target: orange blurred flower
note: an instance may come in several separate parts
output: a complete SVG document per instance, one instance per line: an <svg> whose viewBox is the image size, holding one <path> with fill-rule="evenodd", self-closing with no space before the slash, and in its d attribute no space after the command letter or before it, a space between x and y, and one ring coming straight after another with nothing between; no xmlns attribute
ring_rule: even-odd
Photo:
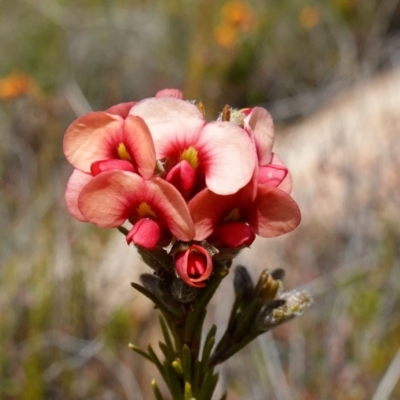
<svg viewBox="0 0 400 400"><path fill-rule="evenodd" d="M320 22L321 18L319 10L316 7L312 6L305 6L300 13L299 18L300 23L303 27L307 29L311 29L315 27Z"/></svg>
<svg viewBox="0 0 400 400"><path fill-rule="evenodd" d="M214 39L220 46L229 48L233 47L236 43L237 41L238 33L237 29L236 29L230 25L225 23L221 23L221 24L217 26L214 30Z"/></svg>
<svg viewBox="0 0 400 400"><path fill-rule="evenodd" d="M239 28L243 30L247 30L250 26L253 19L253 14L248 4L242 1L237 0L235 1L231 1L225 4L221 12L221 16L226 22L235 27Z"/></svg>
<svg viewBox="0 0 400 400"><path fill-rule="evenodd" d="M247 3L239 0L234 0L226 3L223 7L220 14L221 18L221 21L214 30L213 35L216 43L223 47L230 48L236 44L240 33L244 31L249 31L254 23L253 13Z"/></svg>
<svg viewBox="0 0 400 400"><path fill-rule="evenodd" d="M0 98L2 99L9 100L24 94L29 94L35 92L37 88L36 82L28 75L24 73L20 72L14 72L0 79Z"/></svg>

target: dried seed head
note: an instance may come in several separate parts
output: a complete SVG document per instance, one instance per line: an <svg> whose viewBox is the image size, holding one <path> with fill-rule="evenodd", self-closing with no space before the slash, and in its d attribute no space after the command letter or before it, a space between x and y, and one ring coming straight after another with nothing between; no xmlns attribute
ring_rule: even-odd
<svg viewBox="0 0 400 400"><path fill-rule="evenodd" d="M306 291L293 290L293 291L283 293L277 301L284 301L284 303L271 311L267 306L262 314L261 318L261 322L262 328L266 330L274 326L279 325L295 317L302 315L305 309L310 306L313 302L311 295Z"/></svg>

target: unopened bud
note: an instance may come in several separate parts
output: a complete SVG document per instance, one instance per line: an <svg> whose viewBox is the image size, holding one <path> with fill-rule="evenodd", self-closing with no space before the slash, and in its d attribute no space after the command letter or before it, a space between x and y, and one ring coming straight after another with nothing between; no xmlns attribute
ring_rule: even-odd
<svg viewBox="0 0 400 400"><path fill-rule="evenodd" d="M234 289L236 296L240 294L244 297L249 297L253 294L254 286L251 277L247 270L244 266L237 266L234 272Z"/></svg>
<svg viewBox="0 0 400 400"><path fill-rule="evenodd" d="M147 289L154 294L158 295L160 291L160 279L158 276L151 274L147 273L143 273L145 274L140 275L140 280L143 286Z"/></svg>
<svg viewBox="0 0 400 400"><path fill-rule="evenodd" d="M194 287L188 285L184 283L181 279L177 278L176 277L172 283L170 290L172 297L182 303L189 303L193 301L197 295L198 294L198 290Z"/></svg>
<svg viewBox="0 0 400 400"><path fill-rule="evenodd" d="M276 280L278 280L283 281L283 280L285 276L285 271L283 269L279 268L274 270L270 273L272 277Z"/></svg>

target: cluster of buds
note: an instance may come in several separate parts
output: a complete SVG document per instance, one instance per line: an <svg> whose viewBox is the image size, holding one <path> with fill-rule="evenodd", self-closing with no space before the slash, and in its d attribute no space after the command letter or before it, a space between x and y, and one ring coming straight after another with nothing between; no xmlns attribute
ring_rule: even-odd
<svg viewBox="0 0 400 400"><path fill-rule="evenodd" d="M255 286L246 268L239 265L235 270L234 280L235 298L226 330L215 349L210 360L211 365L216 365L226 360L258 336L302 314L304 310L312 304L313 300L307 291L295 290L288 292L283 291L284 270L278 269L272 271L264 270L261 274Z"/></svg>
<svg viewBox="0 0 400 400"><path fill-rule="evenodd" d="M195 288L204 287L212 274L218 257L234 254L242 248L251 245L257 235L267 238L278 236L293 230L300 223L300 213L297 205L290 195L291 177L286 167L273 151L274 133L272 118L265 109L258 107L234 111L227 105L217 121L206 122L203 104L185 101L181 92L175 89L166 89L142 101L118 104L102 112L92 112L77 119L67 129L64 139L64 154L74 169L67 186L65 197L68 210L78 220L92 223L102 228L120 228L125 223L126 240L145 252L163 252L172 260L173 272L186 284Z"/></svg>

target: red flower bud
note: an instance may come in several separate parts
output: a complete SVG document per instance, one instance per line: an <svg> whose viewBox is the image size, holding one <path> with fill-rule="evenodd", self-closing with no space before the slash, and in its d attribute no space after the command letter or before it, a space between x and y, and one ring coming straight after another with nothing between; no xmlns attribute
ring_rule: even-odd
<svg viewBox="0 0 400 400"><path fill-rule="evenodd" d="M211 275L213 266L210 254L202 246L196 245L192 245L188 248L175 254L175 267L180 278L188 285L199 288L205 286L204 281L208 279Z"/></svg>

